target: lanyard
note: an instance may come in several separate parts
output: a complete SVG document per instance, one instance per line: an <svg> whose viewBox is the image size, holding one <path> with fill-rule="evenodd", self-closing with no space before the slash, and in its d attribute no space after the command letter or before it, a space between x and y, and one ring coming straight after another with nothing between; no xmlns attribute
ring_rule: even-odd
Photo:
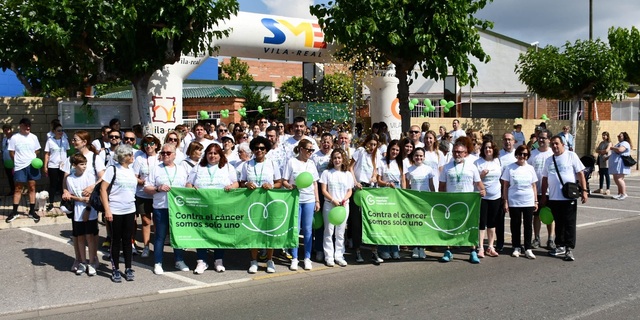
<svg viewBox="0 0 640 320"><path fill-rule="evenodd" d="M174 170L173 178L170 178L169 175L166 165L164 166L163 167L169 181L169 186L172 186L172 184L177 174L177 165Z"/></svg>
<svg viewBox="0 0 640 320"><path fill-rule="evenodd" d="M459 166L455 165L454 164L454 168L456 177L456 182L459 183L461 179L462 174L463 174L466 162L467 161L463 160L463 164L462 168L460 172L458 172L457 167Z"/></svg>
<svg viewBox="0 0 640 320"><path fill-rule="evenodd" d="M210 179L209 184L209 185L213 185L213 181L216 173L218 169L217 165L213 168L215 168L213 173L212 175L211 169L210 171L211 166L209 163L207 166L207 170L209 174Z"/></svg>
<svg viewBox="0 0 640 320"><path fill-rule="evenodd" d="M258 175L256 169L258 163L254 158L253 163L254 161L254 168L253 166L254 174L255 178L256 176L257 185L261 185L262 184L262 180L263 172L265 164L264 163L264 158L263 160L261 169L260 174L261 175Z"/></svg>

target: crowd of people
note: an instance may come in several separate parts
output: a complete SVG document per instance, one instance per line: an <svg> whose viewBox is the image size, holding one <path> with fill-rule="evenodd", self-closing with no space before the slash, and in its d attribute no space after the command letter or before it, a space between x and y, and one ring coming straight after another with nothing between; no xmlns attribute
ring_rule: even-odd
<svg viewBox="0 0 640 320"><path fill-rule="evenodd" d="M312 269L311 257L331 267L348 265L345 255L347 248L352 248L357 263L365 262L362 253L362 210L353 200L355 191L366 187L411 189L422 192L479 192L481 199L478 245L469 248L469 261L477 265L483 257L496 257L505 251L505 214L510 215L511 256L536 259L532 249L542 247L540 209L548 206L555 221L547 226L547 247L549 254L573 262L576 239L577 197L585 204L588 198L584 166L573 150L574 141L565 126L562 134L554 135L539 125L528 144L519 124L496 140L491 134L479 135L472 130L463 131L457 119L453 120L453 131L440 126L437 134L428 124L414 125L397 139L391 136L386 123L375 123L366 131L359 123L353 136L347 123L336 124L329 120L308 126L305 118L297 117L289 124L260 117L252 127L246 122L212 125L197 123L191 128L180 124L166 134L163 141L151 134L143 135L140 130L122 130L118 118L101 128L101 136L92 141L88 131L76 130L69 141L59 121L53 122L45 144L43 172L49 178L50 210L57 193L66 201L74 200L72 219L75 259L72 269L78 274L95 275L98 267L99 229L98 220L103 216L107 234L102 246L109 248L113 282L132 281L135 275L131 267L132 255L150 258L153 243L154 274L164 274L163 251L170 229L167 193L174 187L225 189L295 189L297 176L304 172L312 173L313 184L299 190L299 230L303 237L300 257L297 247L280 249L290 260L289 268L297 271L301 259L304 270ZM13 134L10 126L4 125L3 153L7 152L15 167L9 171L14 205L6 223L15 220L23 188L27 187L29 192L29 215L36 223L40 218L34 208L36 183L42 172L31 164L42 147L31 130L31 121L25 118L19 121L19 132ZM630 169L621 158L630 154L631 143L627 132L620 132L616 145L612 143L607 132L602 133L603 140L595 150L600 172L600 187L596 192L609 194L609 173L619 189L616 199L623 200L627 197L624 180ZM184 261L184 249L174 248L175 269L202 274L209 268L207 248L196 248L197 260L193 269ZM274 249L255 248L249 251L248 273L258 273L258 259L266 260L266 273L275 273ZM371 262L378 264L388 259L400 259L400 244L371 247ZM342 205L347 213L346 222L334 226L328 219L330 209ZM105 210L101 213L87 205L94 188L98 188ZM216 249L213 254L213 270L224 273L224 250ZM412 259L426 259L428 242L410 249ZM322 212L325 227L313 230L314 212ZM581 189L577 196L567 196L566 183L577 183ZM441 248L440 262L453 260L451 248ZM141 251L135 246L138 218L140 216ZM121 255L125 271L120 271Z"/></svg>

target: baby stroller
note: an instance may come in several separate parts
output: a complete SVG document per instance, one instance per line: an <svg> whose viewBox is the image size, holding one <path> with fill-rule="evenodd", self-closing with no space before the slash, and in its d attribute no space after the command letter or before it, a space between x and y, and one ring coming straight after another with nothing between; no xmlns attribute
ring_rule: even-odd
<svg viewBox="0 0 640 320"><path fill-rule="evenodd" d="M580 160L585 167L583 171L585 177L587 189L588 194L592 194L590 192L589 181L591 178L592 173L595 171L596 158L592 155L586 155L582 157L581 156Z"/></svg>

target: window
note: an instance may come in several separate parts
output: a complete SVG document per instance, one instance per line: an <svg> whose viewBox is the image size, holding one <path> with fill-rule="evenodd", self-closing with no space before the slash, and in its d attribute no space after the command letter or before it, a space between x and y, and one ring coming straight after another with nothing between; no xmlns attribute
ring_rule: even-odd
<svg viewBox="0 0 640 320"><path fill-rule="evenodd" d="M572 101L559 101L558 104L558 120L571 120L571 111ZM576 120L584 120L584 101L579 101L578 112L578 119Z"/></svg>

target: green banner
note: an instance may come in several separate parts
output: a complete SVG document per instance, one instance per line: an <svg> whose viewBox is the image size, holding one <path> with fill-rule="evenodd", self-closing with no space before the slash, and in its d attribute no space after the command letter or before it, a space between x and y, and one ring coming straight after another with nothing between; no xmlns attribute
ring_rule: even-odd
<svg viewBox="0 0 640 320"><path fill-rule="evenodd" d="M345 103L325 103L308 102L306 105L306 116L308 121L317 122L324 121L328 119L334 120L338 122L347 121L352 117L351 109L349 105Z"/></svg>
<svg viewBox="0 0 640 320"><path fill-rule="evenodd" d="M473 246L478 244L478 231L481 196L477 193L439 193L387 188L365 188L356 192L356 203L361 203L363 214L363 243L384 245L447 246Z"/></svg>
<svg viewBox="0 0 640 320"><path fill-rule="evenodd" d="M297 189L292 190L236 189L229 192L219 189L172 188L168 194L169 208L169 217L172 246L176 248L292 248L298 246L298 204L299 194Z"/></svg>

